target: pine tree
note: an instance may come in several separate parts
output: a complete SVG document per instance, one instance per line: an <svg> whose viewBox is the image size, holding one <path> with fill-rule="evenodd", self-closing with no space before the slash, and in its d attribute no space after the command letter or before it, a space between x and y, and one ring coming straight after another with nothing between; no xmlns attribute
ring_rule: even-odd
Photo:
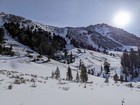
<svg viewBox="0 0 140 105"><path fill-rule="evenodd" d="M67 80L71 80L70 81L73 79L71 70L70 66L68 66L67 73Z"/></svg>
<svg viewBox="0 0 140 105"><path fill-rule="evenodd" d="M82 82L87 82L88 78L86 66L85 68L84 63L81 68L81 71L80 78Z"/></svg>
<svg viewBox="0 0 140 105"><path fill-rule="evenodd" d="M81 67L83 64L82 60L80 58L79 63L79 70L81 70Z"/></svg>
<svg viewBox="0 0 140 105"><path fill-rule="evenodd" d="M110 65L110 62L109 64L106 60L104 63L104 69L107 75L110 71L109 69Z"/></svg>
<svg viewBox="0 0 140 105"><path fill-rule="evenodd" d="M91 70L89 68L88 70L88 74L91 74Z"/></svg>
<svg viewBox="0 0 140 105"><path fill-rule="evenodd" d="M66 58L68 54L68 50L66 49L64 49L64 55Z"/></svg>
<svg viewBox="0 0 140 105"><path fill-rule="evenodd" d="M76 78L76 82L79 82L80 80L78 71L77 70Z"/></svg>
<svg viewBox="0 0 140 105"><path fill-rule="evenodd" d="M74 62L73 61L73 55L71 51L70 56L70 63Z"/></svg>
<svg viewBox="0 0 140 105"><path fill-rule="evenodd" d="M8 87L9 91L10 90L14 87L13 86L11 83Z"/></svg>
<svg viewBox="0 0 140 105"><path fill-rule="evenodd" d="M121 83L125 80L122 79L124 79L123 75L120 75L120 81Z"/></svg>
<svg viewBox="0 0 140 105"><path fill-rule="evenodd" d="M59 79L60 77L60 71L58 67L58 65L55 72L55 79Z"/></svg>
<svg viewBox="0 0 140 105"><path fill-rule="evenodd" d="M115 82L117 83L118 79L118 77L117 72L113 77Z"/></svg>
<svg viewBox="0 0 140 105"><path fill-rule="evenodd" d="M54 78L55 73L52 71L51 77Z"/></svg>

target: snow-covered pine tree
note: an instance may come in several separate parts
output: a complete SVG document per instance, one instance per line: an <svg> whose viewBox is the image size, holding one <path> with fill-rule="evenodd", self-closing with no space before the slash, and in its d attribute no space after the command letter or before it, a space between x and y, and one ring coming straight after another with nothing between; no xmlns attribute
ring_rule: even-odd
<svg viewBox="0 0 140 105"><path fill-rule="evenodd" d="M110 68L110 62L109 64L106 60L104 63L104 69L107 75L110 71L109 66Z"/></svg>
<svg viewBox="0 0 140 105"><path fill-rule="evenodd" d="M70 63L74 62L73 61L73 55L71 51L70 56Z"/></svg>
<svg viewBox="0 0 140 105"><path fill-rule="evenodd" d="M87 82L88 78L87 71L87 69L84 65L84 63L81 67L81 72L80 76L81 82Z"/></svg>
<svg viewBox="0 0 140 105"><path fill-rule="evenodd" d="M79 70L81 70L82 62L81 58L79 61Z"/></svg>
<svg viewBox="0 0 140 105"><path fill-rule="evenodd" d="M60 71L58 67L58 65L55 72L55 79L59 79L60 77Z"/></svg>
<svg viewBox="0 0 140 105"><path fill-rule="evenodd" d="M118 77L117 72L113 77L113 78L115 82L116 84L118 80Z"/></svg>

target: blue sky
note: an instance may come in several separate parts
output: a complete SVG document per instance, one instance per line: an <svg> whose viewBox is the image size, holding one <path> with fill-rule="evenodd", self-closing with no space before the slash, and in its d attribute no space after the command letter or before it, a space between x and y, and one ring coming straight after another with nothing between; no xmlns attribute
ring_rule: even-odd
<svg viewBox="0 0 140 105"><path fill-rule="evenodd" d="M115 26L115 25L112 21L115 14L116 13L121 10L125 10L131 13L133 18L132 18L131 22L124 27L120 27L131 33L135 34L140 36L140 0L0 0L0 11L3 12L9 13L22 16L42 23L45 24L62 27L69 26L75 26L73 27L82 26L87 26L92 24L105 23L109 24L110 25Z"/></svg>

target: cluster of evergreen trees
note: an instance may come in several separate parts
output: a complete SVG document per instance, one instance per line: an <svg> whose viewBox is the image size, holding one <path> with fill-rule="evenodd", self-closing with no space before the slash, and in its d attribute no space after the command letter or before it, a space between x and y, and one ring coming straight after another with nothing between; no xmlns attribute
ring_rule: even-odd
<svg viewBox="0 0 140 105"><path fill-rule="evenodd" d="M4 29L2 28L0 28L0 44L2 44L4 40Z"/></svg>
<svg viewBox="0 0 140 105"><path fill-rule="evenodd" d="M50 32L42 30L42 29L37 26L34 27L34 26L29 27L29 26L25 28L24 25L22 25L17 22L17 23L12 22L10 23L5 23L4 25L5 27L12 36L12 37L16 39L21 43L28 46L34 50L39 52L42 56L43 53L43 55L47 55L52 58L53 58L54 54L57 50L63 50L61 49L65 48L66 43L65 39L58 35L53 34L53 36Z"/></svg>
<svg viewBox="0 0 140 105"><path fill-rule="evenodd" d="M127 77L130 77L132 81L132 79L138 77L140 68L140 50L136 51L133 51L135 50L131 48L129 53L126 49L124 52L121 58L122 71L125 75L125 81L129 81L127 79Z"/></svg>
<svg viewBox="0 0 140 105"><path fill-rule="evenodd" d="M79 74L77 70L77 72L75 80L76 82L80 82L84 83L88 81L88 76L86 67L83 65L82 64L80 75ZM73 77L72 72L70 67L69 65L67 71L66 76L66 80L71 81L73 80ZM59 79L61 74L60 75L60 71L58 67L57 67L55 71L56 72L52 72L52 78Z"/></svg>
<svg viewBox="0 0 140 105"><path fill-rule="evenodd" d="M75 58L73 54L72 53L71 51L69 55L67 50L64 50L64 56L67 61L67 64L73 63L75 60Z"/></svg>
<svg viewBox="0 0 140 105"><path fill-rule="evenodd" d="M5 48L4 41L4 29L2 28L0 28L0 54L13 56L14 54L14 52L12 52L12 46L6 47Z"/></svg>

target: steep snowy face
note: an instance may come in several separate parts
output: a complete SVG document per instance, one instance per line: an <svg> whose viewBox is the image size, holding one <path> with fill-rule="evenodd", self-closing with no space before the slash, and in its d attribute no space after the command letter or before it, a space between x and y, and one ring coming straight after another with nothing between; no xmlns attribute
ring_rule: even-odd
<svg viewBox="0 0 140 105"><path fill-rule="evenodd" d="M108 36L111 31L112 30L108 28L110 27L106 27L108 26L104 24L103 25L99 25L95 26L95 29L94 30L104 36Z"/></svg>
<svg viewBox="0 0 140 105"><path fill-rule="evenodd" d="M106 24L99 24L95 25L91 25L87 27L70 28L69 27L68 34L70 36L78 42L84 44L84 46L90 46L97 49L98 48L100 47L101 50L103 48L112 49L110 50L115 49L123 49L127 47L125 46L140 46L140 38L135 35L132 34L125 31L121 29L110 26Z"/></svg>
<svg viewBox="0 0 140 105"><path fill-rule="evenodd" d="M124 36L124 34L128 34L131 35L131 34L121 29L113 27L103 23L104 24L99 24L95 25L92 27L89 26L88 28L90 28L91 30L91 28L95 31L101 34L102 35L107 37L110 38L117 35L118 36Z"/></svg>
<svg viewBox="0 0 140 105"><path fill-rule="evenodd" d="M92 28L92 30L93 30L110 39L118 43L123 45L138 46L140 45L140 40L139 42L140 38L135 35L132 34L127 32L122 29L117 28L110 26L106 24L96 24L98 25L94 25ZM91 29L91 25L90 27L87 27Z"/></svg>
<svg viewBox="0 0 140 105"><path fill-rule="evenodd" d="M109 29L106 28L102 29L99 27L97 29L95 26L91 25L87 27L71 28L69 28L68 33L69 36L73 39L74 39L81 44L82 42L82 46L84 46L88 48L95 49L93 48L98 49L98 48L102 49L106 48L109 49L122 48L122 45L120 43L116 42L113 40L107 37L106 37L105 33L106 35L108 31L109 33ZM100 32L96 32L95 28L98 30L100 30Z"/></svg>

